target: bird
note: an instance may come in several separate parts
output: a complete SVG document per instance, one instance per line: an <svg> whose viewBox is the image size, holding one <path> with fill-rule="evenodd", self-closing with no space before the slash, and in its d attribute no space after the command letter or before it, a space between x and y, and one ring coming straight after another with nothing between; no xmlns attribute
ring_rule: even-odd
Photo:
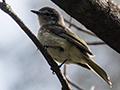
<svg viewBox="0 0 120 90"><path fill-rule="evenodd" d="M53 59L58 62L68 64L76 64L83 67L93 71L94 72L100 77L107 83L111 86L112 86L112 84L109 77L105 71L95 62L93 60L90 56L94 56L87 44L79 37L74 33L71 30L71 29L65 26L63 17L62 16L56 9L49 7L42 7L44 8L40 8L37 12L36 10L32 10L30 11L34 13L38 16L38 20L40 25L40 29L38 31L37 37L44 47L46 47L48 52Z"/></svg>

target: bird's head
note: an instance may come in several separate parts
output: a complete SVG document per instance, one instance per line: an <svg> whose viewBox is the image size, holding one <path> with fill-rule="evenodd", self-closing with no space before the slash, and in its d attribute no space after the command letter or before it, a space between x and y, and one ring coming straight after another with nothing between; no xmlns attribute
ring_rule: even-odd
<svg viewBox="0 0 120 90"><path fill-rule="evenodd" d="M37 14L39 21L40 25L49 24L59 23L60 24L64 24L62 15L56 10L52 8L48 7L44 7L42 8L37 11L32 10L30 11L36 14Z"/></svg>

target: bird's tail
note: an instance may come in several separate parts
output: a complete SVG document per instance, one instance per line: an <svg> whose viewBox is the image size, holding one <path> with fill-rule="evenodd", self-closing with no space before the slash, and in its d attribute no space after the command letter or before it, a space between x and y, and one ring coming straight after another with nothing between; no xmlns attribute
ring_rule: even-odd
<svg viewBox="0 0 120 90"><path fill-rule="evenodd" d="M112 82L111 84L110 79L106 72L96 63L90 58L90 60L87 60L87 64L86 65L94 72L104 80L110 85L111 88L112 86Z"/></svg>

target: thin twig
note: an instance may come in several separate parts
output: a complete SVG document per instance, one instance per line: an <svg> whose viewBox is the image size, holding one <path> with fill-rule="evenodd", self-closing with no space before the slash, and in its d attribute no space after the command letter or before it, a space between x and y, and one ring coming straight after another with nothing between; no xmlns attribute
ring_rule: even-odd
<svg viewBox="0 0 120 90"><path fill-rule="evenodd" d="M67 69L66 71L67 68L65 63L64 65L64 69L63 73L66 78L67 73L66 75L66 73Z"/></svg>
<svg viewBox="0 0 120 90"><path fill-rule="evenodd" d="M104 45L106 43L102 42L87 42L88 45Z"/></svg>
<svg viewBox="0 0 120 90"><path fill-rule="evenodd" d="M0 2L0 9L1 9L12 17L16 22L22 29L29 37L34 43L36 46L41 52L47 61L49 65L50 65L52 70L54 71L52 72L55 72L58 78L61 83L62 87L62 90L71 90L71 88L69 86L67 81L63 75L57 64L52 58L47 51L39 41L36 37L24 23L13 11L11 7L7 4L3 2Z"/></svg>
<svg viewBox="0 0 120 90"><path fill-rule="evenodd" d="M73 86L79 90L84 90L81 88L71 81L66 77L67 81Z"/></svg>
<svg viewBox="0 0 120 90"><path fill-rule="evenodd" d="M71 27L72 26L77 29L83 32L93 36L98 37L96 35L88 31L84 30L77 26L71 23ZM64 20L65 22L69 23L71 22L65 19Z"/></svg>
<svg viewBox="0 0 120 90"><path fill-rule="evenodd" d="M67 27L71 28L72 24L71 26L72 22L72 17L70 17L69 24L69 26Z"/></svg>

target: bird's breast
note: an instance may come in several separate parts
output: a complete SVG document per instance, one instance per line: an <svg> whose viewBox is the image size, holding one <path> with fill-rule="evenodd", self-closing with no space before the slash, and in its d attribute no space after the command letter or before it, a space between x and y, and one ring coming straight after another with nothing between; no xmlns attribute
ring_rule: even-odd
<svg viewBox="0 0 120 90"><path fill-rule="evenodd" d="M69 42L65 39L53 33L48 30L44 30L46 29L42 30L39 30L38 33L38 38L43 45L57 46L60 46L66 48L72 43Z"/></svg>
<svg viewBox="0 0 120 90"><path fill-rule="evenodd" d="M61 63L65 60L69 58L69 50L72 44L65 39L61 37L60 37L57 35L53 33L48 30L39 30L38 35L38 37L40 41L44 46L48 46L47 51L48 49L49 54L56 60L59 62L61 62Z"/></svg>

